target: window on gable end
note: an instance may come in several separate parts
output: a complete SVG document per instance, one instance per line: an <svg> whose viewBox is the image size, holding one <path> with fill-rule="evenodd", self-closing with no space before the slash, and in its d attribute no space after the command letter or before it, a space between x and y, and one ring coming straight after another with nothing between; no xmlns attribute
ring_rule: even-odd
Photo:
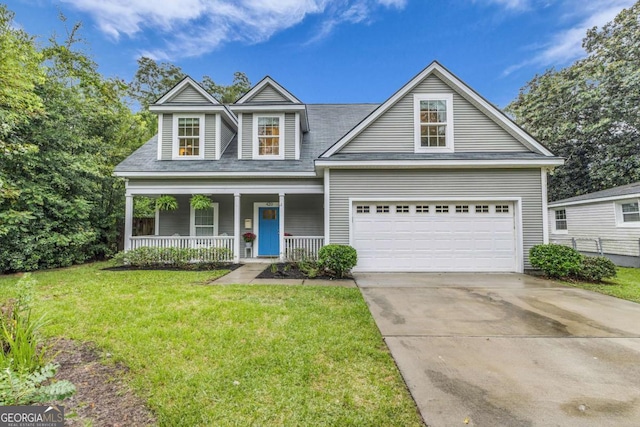
<svg viewBox="0 0 640 427"><path fill-rule="evenodd" d="M285 145L284 130L285 123L284 114L262 115L254 114L254 120L253 151L255 159L284 159L284 143Z"/></svg>
<svg viewBox="0 0 640 427"><path fill-rule="evenodd" d="M414 94L414 121L415 143L414 149L416 153L441 152L454 152L453 121L453 94Z"/></svg>

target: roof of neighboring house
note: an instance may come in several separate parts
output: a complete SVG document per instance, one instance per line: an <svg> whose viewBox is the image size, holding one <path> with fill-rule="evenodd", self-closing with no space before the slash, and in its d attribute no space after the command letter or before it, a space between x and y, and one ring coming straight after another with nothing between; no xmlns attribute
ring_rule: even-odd
<svg viewBox="0 0 640 427"><path fill-rule="evenodd" d="M122 162L114 168L116 173L131 172L167 173L194 172L204 173L229 172L314 172L314 160L331 145L377 108L379 104L307 104L308 117L311 131L304 134L301 146L300 160L241 160L237 158L237 142L235 137L218 161L204 160L175 161L167 160L157 160L157 135L152 138Z"/></svg>
<svg viewBox="0 0 640 427"><path fill-rule="evenodd" d="M549 203L549 207L563 206L569 204L578 204L589 203L604 200L610 200L618 198L625 198L629 196L640 195L640 182L637 182L609 189L577 196L556 201Z"/></svg>

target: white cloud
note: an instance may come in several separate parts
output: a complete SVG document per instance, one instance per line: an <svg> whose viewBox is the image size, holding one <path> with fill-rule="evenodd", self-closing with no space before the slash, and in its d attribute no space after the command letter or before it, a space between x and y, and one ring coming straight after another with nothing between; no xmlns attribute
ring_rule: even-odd
<svg viewBox="0 0 640 427"><path fill-rule="evenodd" d="M402 9L409 0L189 0L152 2L148 0L61 0L91 15L101 31L116 40L123 36L134 37L148 28L160 34L167 43L162 48L142 53L157 59L197 56L206 53L227 42L234 41L257 43L267 40L276 33L299 24L309 15L322 15L323 23L314 40L327 36L340 23L358 23L367 21L375 9L390 8Z"/></svg>
<svg viewBox="0 0 640 427"><path fill-rule="evenodd" d="M586 34L587 30L595 26L601 27L608 22L612 21L620 11L633 5L636 0L591 0L587 1L571 0L565 0L565 6L571 11L564 18L569 24L566 28L548 37L547 42L535 49L532 58L509 67L502 74L508 75L521 68L532 65L543 66L564 65L584 56L585 52L582 47L582 41Z"/></svg>

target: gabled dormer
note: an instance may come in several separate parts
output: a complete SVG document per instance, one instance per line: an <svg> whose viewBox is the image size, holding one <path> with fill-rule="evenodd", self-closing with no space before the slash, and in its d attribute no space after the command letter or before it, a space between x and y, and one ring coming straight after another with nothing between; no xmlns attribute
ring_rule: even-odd
<svg viewBox="0 0 640 427"><path fill-rule="evenodd" d="M249 160L300 160L302 135L309 130L306 105L268 75L258 83L249 91L229 107L235 113L238 119L238 159Z"/></svg>
<svg viewBox="0 0 640 427"><path fill-rule="evenodd" d="M151 111L158 114L158 160L219 160L227 147L237 132L238 126L237 120L227 107L221 104L194 80L187 76L148 108Z"/></svg>

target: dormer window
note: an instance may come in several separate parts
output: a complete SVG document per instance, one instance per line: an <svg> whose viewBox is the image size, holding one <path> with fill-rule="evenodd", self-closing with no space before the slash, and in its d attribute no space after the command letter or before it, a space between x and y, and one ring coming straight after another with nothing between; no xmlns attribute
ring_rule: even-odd
<svg viewBox="0 0 640 427"><path fill-rule="evenodd" d="M452 94L415 94L414 99L415 153L442 152L453 152L454 148L453 139L453 98Z"/></svg>
<svg viewBox="0 0 640 427"><path fill-rule="evenodd" d="M203 138L204 132L204 115L192 114L174 114L173 121L173 159L204 159L204 142Z"/></svg>
<svg viewBox="0 0 640 427"><path fill-rule="evenodd" d="M285 142L284 137L284 114L262 115L254 114L254 120L253 157L257 159L284 159L284 146Z"/></svg>

